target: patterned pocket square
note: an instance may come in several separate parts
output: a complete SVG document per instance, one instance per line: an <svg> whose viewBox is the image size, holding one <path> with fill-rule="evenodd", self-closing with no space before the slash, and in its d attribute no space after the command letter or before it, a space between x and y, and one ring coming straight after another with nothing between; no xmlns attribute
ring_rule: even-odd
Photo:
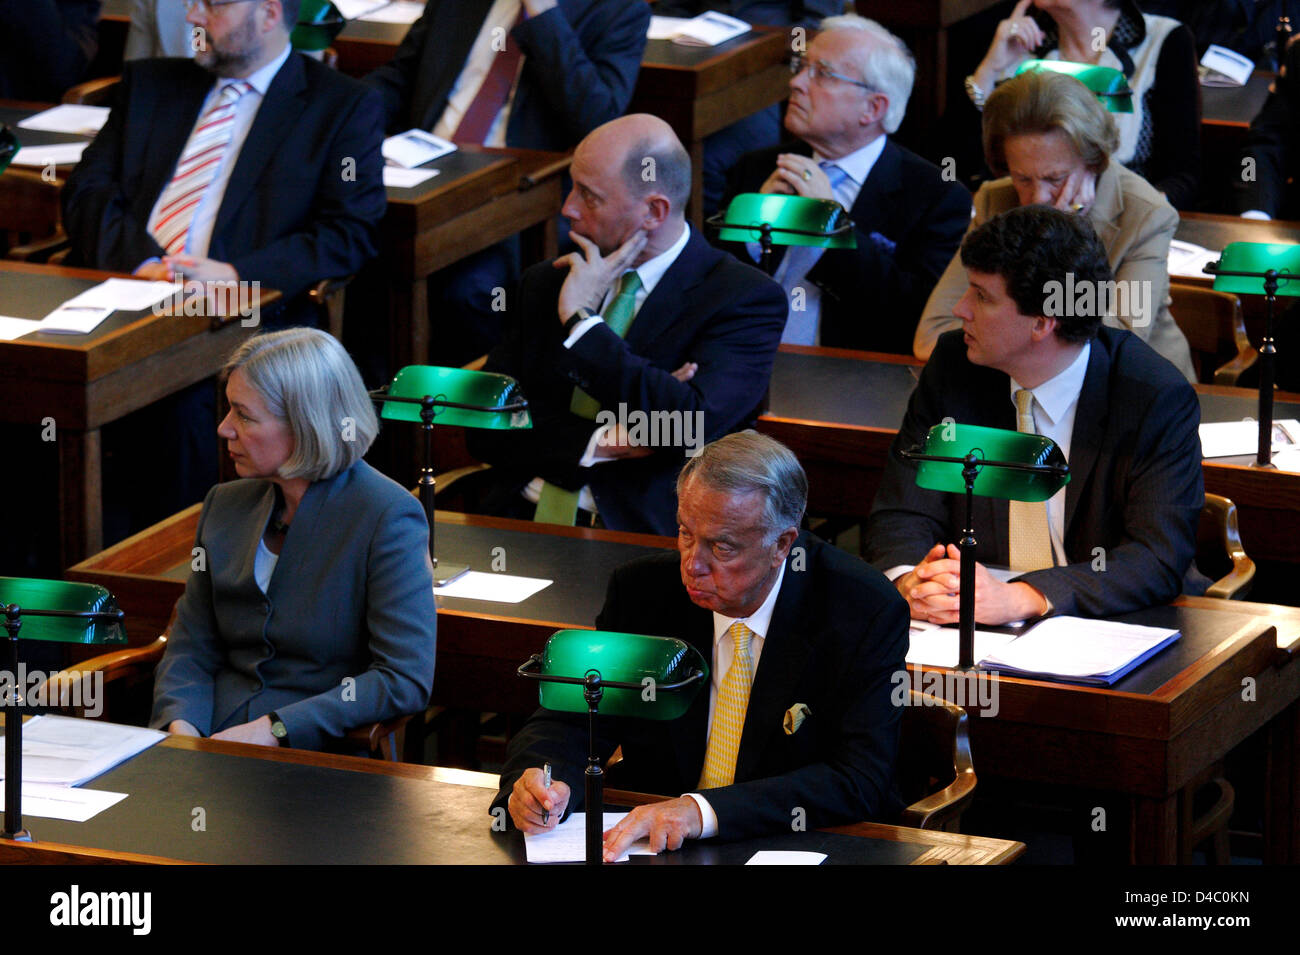
<svg viewBox="0 0 1300 955"><path fill-rule="evenodd" d="M792 706L783 714L783 727L786 735L794 735L800 728L806 718L812 714L807 704L799 703Z"/></svg>

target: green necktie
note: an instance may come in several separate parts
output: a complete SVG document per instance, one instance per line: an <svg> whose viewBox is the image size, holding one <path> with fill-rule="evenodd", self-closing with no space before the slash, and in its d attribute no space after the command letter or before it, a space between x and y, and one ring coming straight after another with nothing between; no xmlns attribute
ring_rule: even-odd
<svg viewBox="0 0 1300 955"><path fill-rule="evenodd" d="M636 296L643 286L637 271L624 272L617 292L603 316L605 323L623 339L635 318ZM573 526L576 520L578 505L578 492L565 490L548 482L544 482L535 513L534 521ZM571 397L570 411L580 417L594 421L600 408L600 402L576 386Z"/></svg>

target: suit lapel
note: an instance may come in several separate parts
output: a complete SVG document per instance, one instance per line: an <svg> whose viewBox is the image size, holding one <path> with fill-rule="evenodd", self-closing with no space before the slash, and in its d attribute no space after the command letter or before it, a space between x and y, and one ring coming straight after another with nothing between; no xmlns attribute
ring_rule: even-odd
<svg viewBox="0 0 1300 955"><path fill-rule="evenodd" d="M204 100L214 83L214 76L189 61L177 74L177 89L159 89L160 99L155 105L157 111L154 118L165 117L164 121L151 123L146 156L152 160L147 163L146 179L141 184L139 195L150 197L150 210L171 180L180 157L198 118Z"/></svg>
<svg viewBox="0 0 1300 955"><path fill-rule="evenodd" d="M630 348L639 354L676 320L687 317L688 313L682 309L681 302L690 301L690 291L703 280L722 253L713 248L693 229L687 244L643 303L626 335Z"/></svg>
<svg viewBox="0 0 1300 955"><path fill-rule="evenodd" d="M708 663L710 670L710 684L703 687L683 718L672 721L667 725L683 786L693 788L697 786L704 761L711 693L714 642L712 613L691 603L682 589L681 597L685 604L684 623L680 636L696 647Z"/></svg>
<svg viewBox="0 0 1300 955"><path fill-rule="evenodd" d="M1068 541L1072 524L1080 499L1096 461L1106 428L1108 412L1108 396L1110 357L1100 338L1095 336L1091 345L1087 371L1080 394L1070 443L1071 447L1069 463L1072 476L1066 490L1064 537Z"/></svg>
<svg viewBox="0 0 1300 955"><path fill-rule="evenodd" d="M1115 246L1114 240L1119 230L1119 223L1124 209L1124 205L1117 171L1112 163L1098 178L1096 185L1096 194L1092 208L1089 213L1089 220L1103 245L1108 250ZM1118 264L1112 261L1112 269Z"/></svg>
<svg viewBox="0 0 1300 955"><path fill-rule="evenodd" d="M245 139L226 187L213 229L214 244L238 211L267 167L271 156L283 143L292 130L306 103L303 93L306 87L302 56L296 52L292 52L274 77Z"/></svg>
<svg viewBox="0 0 1300 955"><path fill-rule="evenodd" d="M755 777L767 738L776 732L781 732L783 714L806 667L812 648L804 633L801 612L805 607L808 573L792 571L788 561L751 690L735 770L735 781L744 781ZM806 534L801 534L793 546L808 549Z"/></svg>
<svg viewBox="0 0 1300 955"><path fill-rule="evenodd" d="M901 162L898 148L891 139L886 141L883 151L872 168L862 186L850 212L851 218L858 229L865 233L894 231L888 228L888 220L895 209L902 209L904 205L894 197L901 191Z"/></svg>

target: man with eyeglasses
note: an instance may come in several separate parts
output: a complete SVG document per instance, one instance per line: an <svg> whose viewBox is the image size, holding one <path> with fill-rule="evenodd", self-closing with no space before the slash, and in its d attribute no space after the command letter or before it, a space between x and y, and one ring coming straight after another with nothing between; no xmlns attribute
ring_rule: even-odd
<svg viewBox="0 0 1300 955"><path fill-rule="evenodd" d="M785 129L799 141L745 155L730 173L728 196L743 192L783 193L838 201L853 219L856 249L777 248L775 278L787 292L790 309L782 342L911 354L911 338L927 297L958 246L971 218L971 196L955 178L888 139L901 124L915 73L915 63L902 41L873 21L854 15L828 17L805 55L794 57ZM734 248L738 256L758 261L758 244Z"/></svg>
<svg viewBox="0 0 1300 955"><path fill-rule="evenodd" d="M282 303L261 312L262 326L319 325L320 311L306 293L319 280L350 275L376 254L376 228L386 209L378 97L359 83L293 50L288 39L298 14L299 0L203 0L188 3L188 21L202 40L193 60L153 59L126 63L108 121L87 149L63 190L63 220L72 248L68 263L162 279L253 281L282 293ZM140 441L117 457L155 460L171 452L180 475L154 468L131 476L123 494L137 498L130 527L198 501L216 479L216 443L210 437L215 389L204 382L140 413L151 419L148 426L121 427ZM155 441L160 432L177 446L160 450Z"/></svg>

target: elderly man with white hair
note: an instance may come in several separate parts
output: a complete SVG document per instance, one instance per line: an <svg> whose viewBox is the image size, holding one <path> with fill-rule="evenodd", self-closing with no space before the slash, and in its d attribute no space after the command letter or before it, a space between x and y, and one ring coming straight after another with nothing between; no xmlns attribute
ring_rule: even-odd
<svg viewBox="0 0 1300 955"><path fill-rule="evenodd" d="M776 278L787 292L790 310L782 341L911 354L911 337L929 293L959 245L970 219L971 197L952 172L944 171L888 139L901 125L916 70L914 60L902 41L873 21L852 14L827 18L803 55L794 57L785 129L798 139L781 146L748 154L736 164L729 179L728 196L743 192L785 193L839 201L855 224L856 249L778 248ZM758 246L736 247L737 255L757 260Z"/></svg>

